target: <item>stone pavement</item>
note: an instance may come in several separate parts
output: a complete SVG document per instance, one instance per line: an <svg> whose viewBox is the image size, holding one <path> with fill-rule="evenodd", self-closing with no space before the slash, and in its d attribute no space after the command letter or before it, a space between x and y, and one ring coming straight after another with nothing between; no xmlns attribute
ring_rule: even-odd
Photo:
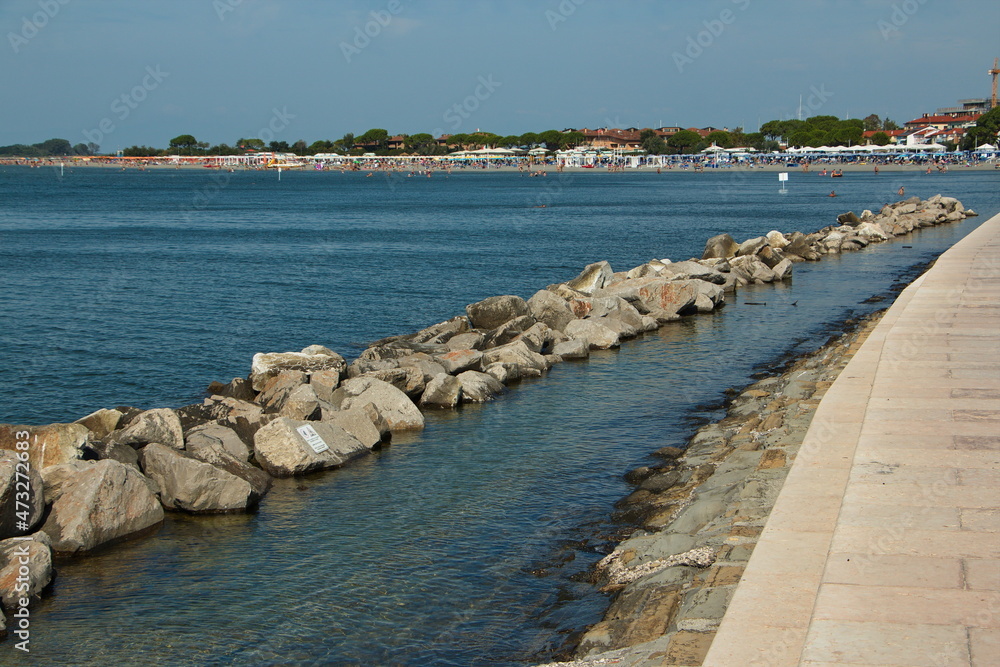
<svg viewBox="0 0 1000 667"><path fill-rule="evenodd" d="M825 395L703 664L715 667L863 665L1000 665L1000 214L986 222L940 257L934 267L903 292Z"/></svg>

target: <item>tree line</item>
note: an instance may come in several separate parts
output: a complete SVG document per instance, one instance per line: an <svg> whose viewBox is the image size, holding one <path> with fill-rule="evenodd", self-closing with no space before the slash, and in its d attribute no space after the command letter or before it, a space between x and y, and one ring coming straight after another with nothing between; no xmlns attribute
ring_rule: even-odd
<svg viewBox="0 0 1000 667"><path fill-rule="evenodd" d="M81 143L73 145L66 139L54 138L38 143L29 145L23 144L17 144L6 146L0 146L0 156L7 157L53 157L86 156L95 155L99 148L95 143L85 144Z"/></svg>

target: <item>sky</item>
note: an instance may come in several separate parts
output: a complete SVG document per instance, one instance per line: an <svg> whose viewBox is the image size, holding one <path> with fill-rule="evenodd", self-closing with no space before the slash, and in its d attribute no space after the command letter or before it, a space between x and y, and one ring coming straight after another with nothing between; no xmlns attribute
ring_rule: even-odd
<svg viewBox="0 0 1000 667"><path fill-rule="evenodd" d="M757 129L759 122L798 116L801 97L803 116L863 117L874 113L901 123L962 99L989 96L992 60L1000 55L1000 0L587 0L175 0L0 0L0 145L37 142L56 137L113 151L136 144L164 147L177 135L192 134L201 142L234 144L240 137L311 142L382 127L393 134L489 131L504 135L566 128L691 126Z"/></svg>

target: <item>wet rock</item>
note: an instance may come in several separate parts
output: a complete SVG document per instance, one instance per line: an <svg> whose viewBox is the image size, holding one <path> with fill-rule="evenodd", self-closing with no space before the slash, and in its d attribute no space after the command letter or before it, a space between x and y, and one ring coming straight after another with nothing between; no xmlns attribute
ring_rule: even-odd
<svg viewBox="0 0 1000 667"><path fill-rule="evenodd" d="M371 403L361 408L357 408L332 412L323 420L332 422L353 436L367 448L372 449L390 439L390 431L385 421Z"/></svg>
<svg viewBox="0 0 1000 667"><path fill-rule="evenodd" d="M677 485L681 478L681 474L676 471L671 471L665 473L655 474L647 478L640 484L639 489L655 493L661 493Z"/></svg>
<svg viewBox="0 0 1000 667"><path fill-rule="evenodd" d="M0 451L4 450L14 452L20 451L16 445L20 442L28 442L28 454L31 467L39 469L49 466L80 459L90 441L90 430L82 424L52 424L44 426L31 426L0 424Z"/></svg>
<svg viewBox="0 0 1000 667"><path fill-rule="evenodd" d="M461 386L461 401L468 403L482 403L490 401L505 391L504 385L492 375L474 371L466 371L458 374L457 379Z"/></svg>
<svg viewBox="0 0 1000 667"><path fill-rule="evenodd" d="M255 437L254 448L255 458L264 470L276 477L287 477L337 467L368 452L368 448L338 425L330 422L310 422L279 418L258 431Z"/></svg>
<svg viewBox="0 0 1000 667"><path fill-rule="evenodd" d="M434 357L426 353L415 353L399 360L400 368L411 367L417 369L422 373L424 382L428 382L438 374L445 372L444 367L436 361ZM439 352L445 353L446 349Z"/></svg>
<svg viewBox="0 0 1000 667"><path fill-rule="evenodd" d="M462 383L455 377L442 372L433 378L427 385L420 401L421 406L432 408L454 408L461 401Z"/></svg>
<svg viewBox="0 0 1000 667"><path fill-rule="evenodd" d="M22 606L20 600L27 600L30 605L39 599L43 590L53 580L52 555L49 537L44 533L36 533L28 539L7 539L0 541L0 600L6 609L12 611Z"/></svg>
<svg viewBox="0 0 1000 667"><path fill-rule="evenodd" d="M383 416L393 431L420 429L424 428L424 419L418 408L402 391L383 381L369 377L360 377L345 381L334 393L334 405L343 410L348 410L354 407L361 407L367 404L373 404Z"/></svg>
<svg viewBox="0 0 1000 667"><path fill-rule="evenodd" d="M573 338L586 341L590 349L612 349L620 346L620 338L619 333L600 320L588 319L584 320L575 320L567 325L565 333Z"/></svg>
<svg viewBox="0 0 1000 667"><path fill-rule="evenodd" d="M522 298L512 295L503 295L491 297L479 302L467 305L466 310L470 324L477 329L492 330L497 328L513 319L530 315L527 303Z"/></svg>
<svg viewBox="0 0 1000 667"><path fill-rule="evenodd" d="M838 222L844 225L849 225L853 226L859 224L861 220L853 211L849 211L849 212L841 214L837 218Z"/></svg>
<svg viewBox="0 0 1000 667"><path fill-rule="evenodd" d="M327 370L336 370L342 373L346 371L346 362L342 356L328 350L317 354L288 352L282 353L258 353L254 355L250 377L251 386L256 391L261 391L269 380L284 371L299 371L307 374Z"/></svg>
<svg viewBox="0 0 1000 667"><path fill-rule="evenodd" d="M92 440L89 444L88 448L93 455L98 460L114 460L139 470L138 457L136 449L131 446L107 441L96 440Z"/></svg>
<svg viewBox="0 0 1000 667"><path fill-rule="evenodd" d="M33 466L23 464L15 452L0 451L0 540L26 534L35 528L41 520L45 509L45 498L42 478L38 469Z"/></svg>
<svg viewBox="0 0 1000 667"><path fill-rule="evenodd" d="M159 524L163 519L163 509L141 474L133 468L111 460L82 464L82 468L60 480L58 490L53 495L52 508L42 529L51 538L52 550L58 554L74 554L91 550L98 546L121 539ZM46 479L46 491L50 485Z"/></svg>
<svg viewBox="0 0 1000 667"><path fill-rule="evenodd" d="M198 450L201 458L157 444L152 444L143 448L140 454L140 463L145 474L155 482L160 491L160 500L164 508L192 513L219 513L244 511L257 505L270 486L270 479L267 474L234 457L219 444ZM208 458L212 463L201 459Z"/></svg>
<svg viewBox="0 0 1000 667"><path fill-rule="evenodd" d="M545 324L552 329L563 331L566 325L576 317L566 300L547 290L540 290L528 300L529 314L537 321Z"/></svg>
<svg viewBox="0 0 1000 667"><path fill-rule="evenodd" d="M609 263L605 261L594 263L585 267L578 277L566 283L567 287L587 295L591 295L596 291L603 288L610 283L613 273Z"/></svg>
<svg viewBox="0 0 1000 667"><path fill-rule="evenodd" d="M680 458L684 455L684 450L676 447L666 446L653 452L653 455L663 458L672 460Z"/></svg>
<svg viewBox="0 0 1000 667"><path fill-rule="evenodd" d="M483 355L482 362L484 369L489 366L498 362L514 364L522 368L522 377L525 371L534 370L540 373L548 370L550 365L544 356L531 351L523 341L519 341L485 351Z"/></svg>
<svg viewBox="0 0 1000 667"><path fill-rule="evenodd" d="M212 422L197 427L188 431L185 435L185 451L197 457L199 450L211 447L219 447L238 460L245 462L249 460L250 451L246 444L233 429L216 422Z"/></svg>
<svg viewBox="0 0 1000 667"><path fill-rule="evenodd" d="M552 352L564 359L584 359L589 358L590 352L589 341L582 338L580 339L573 339L555 345Z"/></svg>
<svg viewBox="0 0 1000 667"><path fill-rule="evenodd" d="M88 428L91 433L91 437L95 439L102 439L106 437L115 430L119 428L123 415L120 411L112 409L100 409L78 420L74 423L81 424Z"/></svg>
<svg viewBox="0 0 1000 667"><path fill-rule="evenodd" d="M763 247L767 245L767 241L766 237L762 236L749 239L741 243L739 248L736 253L737 256L745 256L757 254Z"/></svg>

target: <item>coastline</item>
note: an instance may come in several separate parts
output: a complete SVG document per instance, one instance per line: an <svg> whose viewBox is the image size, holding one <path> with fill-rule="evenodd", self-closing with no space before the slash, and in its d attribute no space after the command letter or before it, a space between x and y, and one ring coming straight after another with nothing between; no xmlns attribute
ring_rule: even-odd
<svg viewBox="0 0 1000 667"><path fill-rule="evenodd" d="M501 384L543 373L554 362L587 356L587 349L617 346L620 339L638 336L640 330L677 319L683 314L707 312L723 303L723 286L779 281L791 267L791 261L773 253L783 247L800 261L861 248L871 242L890 239L870 235L875 233L874 214L846 217L838 227L829 226L807 235L799 234L795 245L779 233L737 244L726 234L709 240L728 245L721 257L671 263L658 260L614 275L605 262L590 266L577 279L539 291L538 309L529 309L532 315L519 314L526 304L517 297L493 297L470 307L465 315L413 334L383 339L352 363L353 375L342 357L315 345L291 356L292 358L274 359L276 365L258 367L256 358L251 379L217 386L220 395L206 401L204 413L196 409L198 405L172 411L164 408L145 412L102 410L81 420L90 432L90 443L85 446L101 463L101 474L120 471L138 494L145 474L155 483L142 496L154 491L157 508L145 507L143 517L128 517L151 525L162 519L159 502L168 510L220 511L219 507L179 506L177 489L164 473L157 477L148 471L169 458L186 459L183 465L201 468L207 466L226 468L250 486L243 496L249 510L268 490L246 462L247 451L239 443L223 442L221 450L213 444L192 447L190 433L210 421L221 427L227 422L237 436L246 434L240 421L253 417L250 403L254 401L270 409L257 411L257 429L250 434L258 464L269 457L256 434L278 421L338 422L335 416L320 412L321 420L311 419L321 407L316 399L335 391L342 375L346 391L338 397L340 412L354 412L355 422L337 424L338 431L320 434L333 443L345 432L370 450L379 444L393 425L386 418L391 409L364 421L345 399L358 398L362 408L366 404L359 397L372 387L386 391L393 386L401 407L405 401L413 418L416 386L422 394L420 407L455 407L467 386L452 381L456 375L478 374L476 379L488 382L483 375L492 375ZM958 200L937 197L923 219L917 210L926 202L898 202L898 217L891 206L883 221L888 227L908 220L909 229L959 220L965 217ZM339 458L315 457L305 450L305 468L284 468L280 461L266 471L283 477L325 468L337 467L366 452L352 444ZM47 499L50 488L68 497L67 488L78 478L93 475L99 464L57 463L59 479L53 479L52 471L42 471ZM655 286L661 289L655 301L644 305L649 312L641 317L629 303L643 303L647 299L632 295L630 285ZM268 433L282 437L281 448L302 449L292 433ZM302 357L321 357L322 367L301 368ZM564 322L560 327L536 327L548 320ZM73 442L57 453L72 458ZM40 471L51 461L36 459L33 466ZM50 525L62 547L67 538ZM202 460L195 451L204 448L213 451ZM193 456L178 456L157 442ZM461 371L467 364L487 372ZM558 335L574 326L574 336ZM180 416L175 426L169 413L176 412ZM428 364L448 361L447 368ZM448 352L434 346L448 344ZM52 551L67 553L54 544ZM400 362L410 356L413 365ZM84 546L82 552L100 544ZM239 508L225 508L223 511L239 511Z"/></svg>
<svg viewBox="0 0 1000 667"><path fill-rule="evenodd" d="M596 567L592 577L601 590L613 594L603 620L587 629L570 652L572 660L545 663L542 667L588 667L602 665L700 665L703 660L813 418L820 400L885 313L885 309L857 321L844 321L844 331L814 351L787 362L782 370L747 386L729 401L724 418L699 428L683 450L667 447L652 453L660 462L626 473L636 490L617 504L619 515L643 526L619 544Z"/></svg>

